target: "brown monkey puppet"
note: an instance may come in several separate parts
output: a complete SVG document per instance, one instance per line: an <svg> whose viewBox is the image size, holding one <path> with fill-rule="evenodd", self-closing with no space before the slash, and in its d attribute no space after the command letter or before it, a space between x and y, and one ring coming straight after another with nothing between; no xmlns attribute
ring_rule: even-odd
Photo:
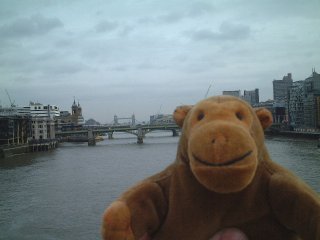
<svg viewBox="0 0 320 240"><path fill-rule="evenodd" d="M174 113L174 118L177 124L182 127L182 132L175 162L163 171L141 182L127 191L105 211L103 219L102 233L104 240L138 240L144 236L149 236L154 240L207 240L220 230L227 228L236 228L245 233L250 240L290 240L288 239L320 240L320 197L294 175L284 168L273 162L270 158L264 142L264 131L272 122L271 112L263 108L253 109L245 102L237 98L228 96L219 96L206 99L193 106L186 106L178 107Z"/></svg>

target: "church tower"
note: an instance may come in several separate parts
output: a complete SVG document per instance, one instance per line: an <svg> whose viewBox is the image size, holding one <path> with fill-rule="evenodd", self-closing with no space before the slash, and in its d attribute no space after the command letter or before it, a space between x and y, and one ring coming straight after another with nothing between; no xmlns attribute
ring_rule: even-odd
<svg viewBox="0 0 320 240"><path fill-rule="evenodd" d="M84 123L84 119L82 115L82 109L79 103L79 101L77 105L74 98L74 101L71 108L72 108L72 119L73 123L75 123L77 125L83 125Z"/></svg>

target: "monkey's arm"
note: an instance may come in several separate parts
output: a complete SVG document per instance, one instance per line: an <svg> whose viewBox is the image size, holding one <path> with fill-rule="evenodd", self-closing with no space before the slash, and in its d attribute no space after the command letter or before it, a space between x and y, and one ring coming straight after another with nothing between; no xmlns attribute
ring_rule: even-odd
<svg viewBox="0 0 320 240"><path fill-rule="evenodd" d="M288 173L280 174L275 173L271 179L269 193L270 201L274 214L281 223L289 229L297 233L302 239L307 240L320 239L320 197L311 188L294 176Z"/></svg>
<svg viewBox="0 0 320 240"><path fill-rule="evenodd" d="M167 212L167 202L160 186L157 183L151 182L143 182L124 193L119 199L111 204L106 210L103 217L102 234L104 240L130 240L139 239L146 235L151 236L160 226Z"/></svg>

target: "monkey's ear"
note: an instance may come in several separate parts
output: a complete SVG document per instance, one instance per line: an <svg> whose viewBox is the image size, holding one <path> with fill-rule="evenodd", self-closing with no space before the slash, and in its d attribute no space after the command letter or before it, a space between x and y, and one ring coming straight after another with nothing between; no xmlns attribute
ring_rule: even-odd
<svg viewBox="0 0 320 240"><path fill-rule="evenodd" d="M273 122L272 113L268 110L265 108L256 108L254 109L256 113L256 114L258 117L263 128L264 129L268 128Z"/></svg>
<svg viewBox="0 0 320 240"><path fill-rule="evenodd" d="M186 116L192 107L192 105L184 105L182 106L178 106L175 110L173 114L173 117L177 125L181 127L183 126L183 122L184 122Z"/></svg>

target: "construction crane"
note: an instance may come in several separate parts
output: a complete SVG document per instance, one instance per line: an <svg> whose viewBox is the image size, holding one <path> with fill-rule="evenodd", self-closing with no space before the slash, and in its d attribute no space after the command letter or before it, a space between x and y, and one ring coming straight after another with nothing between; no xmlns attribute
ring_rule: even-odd
<svg viewBox="0 0 320 240"><path fill-rule="evenodd" d="M15 107L14 100L12 103L12 101L9 94L7 90L5 88L5 91L7 95L10 102L10 106L13 107Z"/></svg>
<svg viewBox="0 0 320 240"><path fill-rule="evenodd" d="M212 81L208 88L204 98L207 98L209 91L212 85L213 81Z"/></svg>

